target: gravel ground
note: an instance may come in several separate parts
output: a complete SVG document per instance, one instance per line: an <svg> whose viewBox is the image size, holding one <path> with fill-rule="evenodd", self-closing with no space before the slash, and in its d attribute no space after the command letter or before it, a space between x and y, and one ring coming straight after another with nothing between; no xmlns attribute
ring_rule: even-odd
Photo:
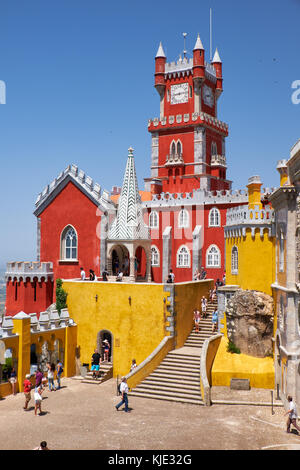
<svg viewBox="0 0 300 470"><path fill-rule="evenodd" d="M300 449L300 437L292 433L288 435L285 431L286 418L282 407L274 407L273 415L271 406L241 405L227 405L219 404L208 407L131 397L129 401L130 413L114 409L120 398L116 396L116 381L112 379L100 385L83 384L78 380L64 378L62 389L55 392L44 391L42 406L43 416L34 416L33 399L28 412L23 410L24 397L22 393L15 396L9 396L0 401L1 416L0 425L0 450L31 450L43 440L47 441L51 450L191 450L250 450L273 449ZM250 401L270 402L270 391L254 390L250 392L243 392L239 395ZM218 399L237 399L238 395L232 396L229 389L213 388L213 396Z"/></svg>

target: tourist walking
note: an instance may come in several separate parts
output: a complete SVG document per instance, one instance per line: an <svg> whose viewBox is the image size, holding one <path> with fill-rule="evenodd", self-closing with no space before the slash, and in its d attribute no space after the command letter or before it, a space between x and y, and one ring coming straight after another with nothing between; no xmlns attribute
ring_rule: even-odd
<svg viewBox="0 0 300 470"><path fill-rule="evenodd" d="M130 372L131 372L137 367L136 360L134 359L132 359L132 363L130 368Z"/></svg>
<svg viewBox="0 0 300 470"><path fill-rule="evenodd" d="M56 368L54 363L50 364L51 363L47 363L48 372L47 374L49 391L54 391L56 390L54 382L54 377Z"/></svg>
<svg viewBox="0 0 300 470"><path fill-rule="evenodd" d="M9 381L11 385L12 389L13 396L17 394L16 388L17 390L17 374L15 368L13 367L10 373L10 376Z"/></svg>
<svg viewBox="0 0 300 470"><path fill-rule="evenodd" d="M63 372L63 366L60 360L57 360L56 370L57 374L57 387L55 388L60 389L61 387L61 376Z"/></svg>
<svg viewBox="0 0 300 470"><path fill-rule="evenodd" d="M298 425L297 424L297 418L298 418L296 405L294 402L292 397L288 395L289 409L285 414L286 415L290 415L288 416L287 425L287 433L288 433L292 432L290 431L291 423L300 433L300 429Z"/></svg>
<svg viewBox="0 0 300 470"><path fill-rule="evenodd" d="M212 315L212 332L215 332L217 330L218 318L218 311L219 310L215 309Z"/></svg>
<svg viewBox="0 0 300 470"><path fill-rule="evenodd" d="M194 312L194 318L195 332L198 333L199 333L199 328L201 316L199 310L195 309Z"/></svg>
<svg viewBox="0 0 300 470"><path fill-rule="evenodd" d="M122 377L120 387L120 392L122 395L122 399L115 407L117 411L124 403L125 405L125 412L129 412L128 405L128 393L129 389L128 388L127 381L126 377Z"/></svg>
<svg viewBox="0 0 300 470"><path fill-rule="evenodd" d="M118 282L122 282L123 276L123 272L120 270L117 275L116 281Z"/></svg>
<svg viewBox="0 0 300 470"><path fill-rule="evenodd" d="M96 277L94 272L91 268L89 271L89 274L90 272L89 277L90 281L95 281L95 279Z"/></svg>
<svg viewBox="0 0 300 470"><path fill-rule="evenodd" d="M31 393L32 385L30 379L30 374L26 374L25 379L23 383L23 387L25 399L25 404L23 408L25 410L29 409L28 408L28 405L31 399Z"/></svg>
<svg viewBox="0 0 300 470"><path fill-rule="evenodd" d="M34 395L35 407L35 415L37 415L37 411L39 410L39 415L43 414L42 413L41 407L42 399L43 388L42 385L35 387Z"/></svg>
<svg viewBox="0 0 300 470"><path fill-rule="evenodd" d="M93 371L93 378L98 379L100 372L100 367L101 357L97 349L96 348L92 356L91 363L92 361L91 367L91 371Z"/></svg>
<svg viewBox="0 0 300 470"><path fill-rule="evenodd" d="M207 302L207 300L205 296L203 296L201 300L201 310L203 318L206 318Z"/></svg>

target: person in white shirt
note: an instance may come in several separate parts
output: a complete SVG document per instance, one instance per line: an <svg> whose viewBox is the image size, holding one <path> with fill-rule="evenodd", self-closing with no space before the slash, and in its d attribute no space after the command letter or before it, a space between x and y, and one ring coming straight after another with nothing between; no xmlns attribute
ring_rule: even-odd
<svg viewBox="0 0 300 470"><path fill-rule="evenodd" d="M285 415L289 415L287 422L287 433L288 433L292 432L290 431L291 423L300 433L300 429L298 425L297 424L297 418L298 418L296 405L294 402L292 397L288 395L289 409L285 414Z"/></svg>
<svg viewBox="0 0 300 470"><path fill-rule="evenodd" d="M81 280L85 280L86 276L86 274L83 268L84 267L79 268L81 269L80 276L81 274Z"/></svg>
<svg viewBox="0 0 300 470"><path fill-rule="evenodd" d="M117 276L116 281L121 282L123 278L123 272L121 271L120 270Z"/></svg>
<svg viewBox="0 0 300 470"><path fill-rule="evenodd" d="M118 411L118 410L122 404L125 404L125 412L129 412L128 405L128 393L129 389L128 388L127 381L126 377L122 377L120 387L120 392L122 395L122 399L119 404L115 406L116 410Z"/></svg>

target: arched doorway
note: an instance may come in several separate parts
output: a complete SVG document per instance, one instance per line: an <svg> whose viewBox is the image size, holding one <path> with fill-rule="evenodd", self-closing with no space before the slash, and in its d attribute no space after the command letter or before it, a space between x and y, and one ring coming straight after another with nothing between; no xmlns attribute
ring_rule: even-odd
<svg viewBox="0 0 300 470"><path fill-rule="evenodd" d="M114 246L111 252L110 258L111 262L111 271L113 275L117 275L120 269L122 271L124 276L129 276L130 274L130 267L129 252L127 248L123 245L118 245Z"/></svg>
<svg viewBox="0 0 300 470"><path fill-rule="evenodd" d="M113 338L112 333L108 330L102 330L98 332L97 337L97 348L101 356L101 359L104 360L104 356L105 342L107 341L109 344L109 351L108 362L113 362Z"/></svg>
<svg viewBox="0 0 300 470"><path fill-rule="evenodd" d="M135 261L136 275L137 279L144 280L146 279L147 267L147 257L145 249L141 246L140 246L136 249L135 256Z"/></svg>

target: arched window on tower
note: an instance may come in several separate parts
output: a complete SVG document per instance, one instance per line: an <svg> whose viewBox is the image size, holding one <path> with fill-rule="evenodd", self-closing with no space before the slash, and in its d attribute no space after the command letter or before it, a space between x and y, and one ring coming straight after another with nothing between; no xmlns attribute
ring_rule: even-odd
<svg viewBox="0 0 300 470"><path fill-rule="evenodd" d="M232 249L231 254L231 273L235 275L238 274L238 249L235 245Z"/></svg>
<svg viewBox="0 0 300 470"><path fill-rule="evenodd" d="M159 228L159 219L158 212L156 211L151 211L151 212L149 216L149 226L151 229L155 229Z"/></svg>
<svg viewBox="0 0 300 470"><path fill-rule="evenodd" d="M212 227L220 226L221 222L220 211L216 208L215 207L211 209L209 213L209 226Z"/></svg>
<svg viewBox="0 0 300 470"><path fill-rule="evenodd" d="M219 248L215 245L211 245L207 250L206 255L206 266L210 268L217 268L221 266L221 259L220 252Z"/></svg>
<svg viewBox="0 0 300 470"><path fill-rule="evenodd" d="M182 145L180 141L178 141L177 144L177 155L180 156L181 156L182 152Z"/></svg>
<svg viewBox="0 0 300 470"><path fill-rule="evenodd" d="M176 146L174 140L171 145L171 149L170 149L171 151L170 152L172 157L175 158L176 150Z"/></svg>
<svg viewBox="0 0 300 470"><path fill-rule="evenodd" d="M212 157L216 157L217 155L217 144L214 142L212 142L211 147L211 155Z"/></svg>
<svg viewBox="0 0 300 470"><path fill-rule="evenodd" d="M61 238L61 259L64 260L71 260L69 261L77 260L78 256L78 239L77 234L74 228L75 227L73 227L69 225L63 230Z"/></svg>

